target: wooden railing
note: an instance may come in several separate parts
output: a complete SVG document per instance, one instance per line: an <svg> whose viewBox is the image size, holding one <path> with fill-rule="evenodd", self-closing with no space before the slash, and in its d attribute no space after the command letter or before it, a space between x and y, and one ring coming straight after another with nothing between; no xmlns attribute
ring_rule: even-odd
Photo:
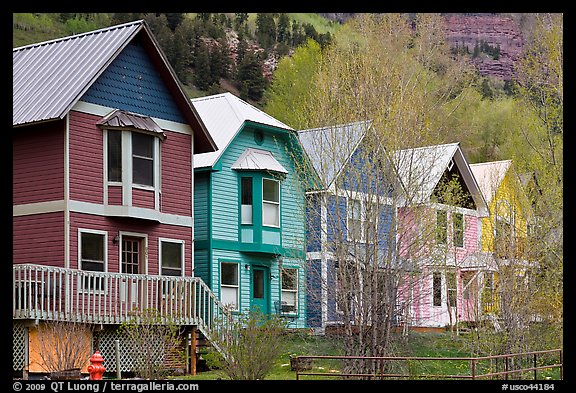
<svg viewBox="0 0 576 393"><path fill-rule="evenodd" d="M161 323L172 323L180 325L196 325L210 341L216 338L222 340L228 337L232 326L232 314L228 311L205 283L199 277L180 277L149 275L96 272L29 264L13 264L13 319L25 319L76 322L95 324L119 324L131 320L140 310L153 309L158 311Z"/></svg>

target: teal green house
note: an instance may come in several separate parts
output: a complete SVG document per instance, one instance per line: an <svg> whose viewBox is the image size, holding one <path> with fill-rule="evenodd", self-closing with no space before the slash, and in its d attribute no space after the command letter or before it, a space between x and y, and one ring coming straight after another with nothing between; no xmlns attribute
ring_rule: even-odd
<svg viewBox="0 0 576 393"><path fill-rule="evenodd" d="M306 327L305 260L306 221L305 211L306 173L303 169L304 154L295 130L230 93L224 93L193 99L192 103L218 148L215 152L194 154L194 275L203 279L221 301L237 314L256 307L262 312L268 314L276 313L288 319L289 327Z"/></svg>

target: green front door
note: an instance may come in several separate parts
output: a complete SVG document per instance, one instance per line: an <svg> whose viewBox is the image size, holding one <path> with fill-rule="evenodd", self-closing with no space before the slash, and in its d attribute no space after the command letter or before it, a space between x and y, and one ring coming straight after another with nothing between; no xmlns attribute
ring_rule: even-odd
<svg viewBox="0 0 576 393"><path fill-rule="evenodd" d="M269 286L269 280L270 276L269 272L269 268L261 266L252 266L251 295L251 308L258 308L262 314L269 314L270 293Z"/></svg>

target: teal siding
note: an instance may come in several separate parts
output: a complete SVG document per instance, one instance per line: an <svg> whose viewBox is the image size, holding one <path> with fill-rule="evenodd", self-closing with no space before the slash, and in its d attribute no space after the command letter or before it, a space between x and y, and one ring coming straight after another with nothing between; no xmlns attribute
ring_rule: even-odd
<svg viewBox="0 0 576 393"><path fill-rule="evenodd" d="M202 279L207 285L211 284L210 278L209 263L209 249L195 249L194 254L194 276Z"/></svg>
<svg viewBox="0 0 576 393"><path fill-rule="evenodd" d="M196 242L200 242L208 240L209 236L208 226L209 222L209 172L201 172L199 173L195 173L194 186L194 234Z"/></svg>
<svg viewBox="0 0 576 393"><path fill-rule="evenodd" d="M278 136L264 130L264 142L260 145L255 144L253 127L245 127L235 138L223 153L216 165L218 169L210 172L196 172L195 193L195 230L197 245L210 248L206 254L198 250L195 255L202 259L209 258L210 266L205 268L203 262L196 261L198 275L202 277L210 277L210 285L217 297L221 299L220 288L220 262L231 262L239 264L240 311L245 311L251 307L251 271L244 266L267 266L270 270L270 294L269 309L271 313L277 312L276 304L280 302L281 296L279 260L277 256L269 252L272 248L259 249L256 245L250 253L243 247L252 242L275 246L275 250L283 251L282 262L286 267L299 267L299 286L298 313L296 318L290 318L290 327L306 327L306 307L304 257L305 253L305 195L296 173L295 165L287 150L284 137ZM239 194L241 171L232 170L231 166L247 148L255 148L270 151L288 173L280 182L281 219L281 230L262 226L256 218L253 228L240 228L240 194ZM276 176L263 172L252 173L261 188L261 178L271 178ZM261 190L255 189L254 204L261 203ZM204 209L206 203L211 203L211 210ZM211 235L211 240L205 237Z"/></svg>

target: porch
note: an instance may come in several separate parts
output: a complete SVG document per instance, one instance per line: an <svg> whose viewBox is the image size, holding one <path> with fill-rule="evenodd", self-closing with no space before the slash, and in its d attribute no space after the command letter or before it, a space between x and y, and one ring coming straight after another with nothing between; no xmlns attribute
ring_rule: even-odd
<svg viewBox="0 0 576 393"><path fill-rule="evenodd" d="M232 320L232 316L203 281L197 277L183 277L97 272L29 264L13 265L12 311L14 320L44 320L98 324L119 324L132 320L138 311L153 309L158 311L159 323L172 323L178 325L195 325L208 337L217 332L224 335Z"/></svg>

